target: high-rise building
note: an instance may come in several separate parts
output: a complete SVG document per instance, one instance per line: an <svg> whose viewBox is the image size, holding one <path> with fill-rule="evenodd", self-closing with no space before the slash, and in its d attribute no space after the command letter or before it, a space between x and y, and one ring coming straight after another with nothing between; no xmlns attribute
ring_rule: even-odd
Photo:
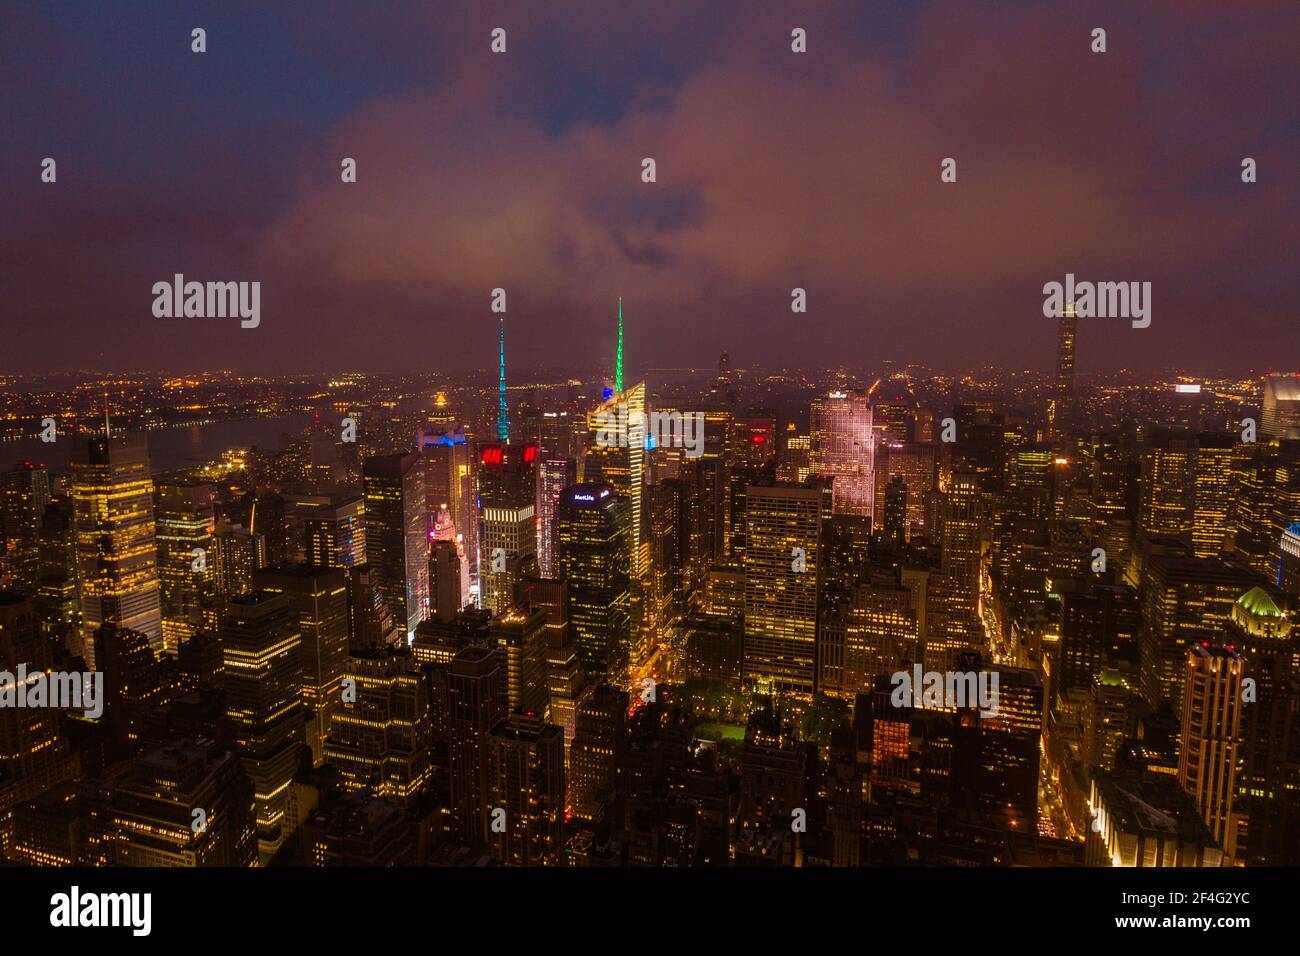
<svg viewBox="0 0 1300 956"><path fill-rule="evenodd" d="M1194 469L1193 504L1191 536L1194 553L1199 557L1216 557L1225 549L1229 534L1230 511L1234 498L1233 480L1236 458L1236 443L1229 435L1203 434L1198 436Z"/></svg>
<svg viewBox="0 0 1300 956"><path fill-rule="evenodd" d="M77 763L60 734L59 713L54 708L5 706L0 708L0 784L0 819L6 818L17 802L31 799L46 790L78 775ZM16 593L0 591L0 671L16 676L21 664L30 673L51 670L53 645L41 634L40 621L30 600ZM6 839L7 827L0 826L0 844Z"/></svg>
<svg viewBox="0 0 1300 956"><path fill-rule="evenodd" d="M1271 373L1264 376L1262 418L1260 425L1260 433L1274 439L1300 438L1300 373Z"/></svg>
<svg viewBox="0 0 1300 956"><path fill-rule="evenodd" d="M410 650L400 646L359 653L346 658L343 670L349 692L341 697L342 703L334 717L323 750L324 761L341 772L346 790L356 792L364 791L389 801L399 808L411 807L425 791L433 774L431 759L433 728L430 698L426 680Z"/></svg>
<svg viewBox="0 0 1300 956"><path fill-rule="evenodd" d="M831 515L831 484L815 481L803 486L774 482L747 488L744 615L745 634L744 677L774 690L810 696L815 688L816 646L822 528Z"/></svg>
<svg viewBox="0 0 1300 956"><path fill-rule="evenodd" d="M1296 821L1300 819L1300 794L1292 783L1297 767L1295 714L1300 695L1297 679L1298 652L1293 619L1263 588L1253 588L1235 601L1223 640L1227 650L1241 654L1244 664L1240 757L1237 766L1237 796L1242 806L1246 832L1238 834L1238 859L1248 865L1294 865L1300 858L1300 834L1296 834Z"/></svg>
<svg viewBox="0 0 1300 956"><path fill-rule="evenodd" d="M442 539L430 541L429 565L430 615L444 621L452 619L462 609L462 567L456 544L453 540Z"/></svg>
<svg viewBox="0 0 1300 956"><path fill-rule="evenodd" d="M157 487L155 495L156 534L158 549L158 569L161 585L163 650L174 656L183 642L193 635L202 624L202 605L214 596L217 559L213 549L215 487L208 484L164 484Z"/></svg>
<svg viewBox="0 0 1300 956"><path fill-rule="evenodd" d="M480 449L478 472L479 530L479 606L495 613L505 612L513 606L517 582L536 573L537 555L536 468L537 445L489 444Z"/></svg>
<svg viewBox="0 0 1300 956"><path fill-rule="evenodd" d="M1139 528L1149 535L1184 536L1192 531L1192 506L1195 483L1196 441L1190 436L1158 428L1150 436L1141 456Z"/></svg>
<svg viewBox="0 0 1300 956"><path fill-rule="evenodd" d="M810 454L812 473L833 477L833 511L837 514L872 516L874 507L874 453L871 406L866 390L832 391L813 400L811 409Z"/></svg>
<svg viewBox="0 0 1300 956"><path fill-rule="evenodd" d="M504 811L503 826L490 830L490 844L494 858L504 865L531 866L559 865L562 860L566 792L564 734L560 727L546 723L540 714L520 709L493 727L485 740L489 808Z"/></svg>
<svg viewBox="0 0 1300 956"><path fill-rule="evenodd" d="M297 617L287 597L266 592L253 592L229 600L221 632L225 671L226 715L232 726L242 765L254 788L259 861L264 865L273 857L289 834L285 811L290 784L299 761L299 748L305 744L303 707L301 701L301 640Z"/></svg>
<svg viewBox="0 0 1300 956"><path fill-rule="evenodd" d="M285 596L297 617L300 634L300 685L302 702L309 715L307 735L315 763L320 764L322 742L329 735L331 722L341 707L341 688L348 652L348 613L346 572L340 568L324 568L308 564L274 566L257 572L252 576L255 589Z"/></svg>
<svg viewBox="0 0 1300 956"><path fill-rule="evenodd" d="M181 739L145 752L135 761L128 775L113 786L110 799L113 838L112 861L118 866L225 867L248 867L257 862L258 850L254 790L235 755L204 739Z"/></svg>
<svg viewBox="0 0 1300 956"><path fill-rule="evenodd" d="M490 640L504 666L503 699L503 712L513 713L517 710L545 717L548 698L546 635L547 613L541 609L529 612L521 609L512 609L493 618L490 625Z"/></svg>
<svg viewBox="0 0 1300 956"><path fill-rule="evenodd" d="M588 419L591 438L585 461L584 482L610 485L619 496L627 500L629 511L630 577L638 580L644 573L649 556L642 550L643 520L643 495L645 474L647 411L646 386L641 382L625 391L617 391L590 414Z"/></svg>
<svg viewBox="0 0 1300 956"><path fill-rule="evenodd" d="M50 498L49 476L45 466L25 461L4 472L0 472L0 587L32 594L36 590L40 569L39 531L43 515Z"/></svg>
<svg viewBox="0 0 1300 956"><path fill-rule="evenodd" d="M575 732L570 754L573 785L573 813L579 818L591 821L612 796L625 739L628 704L628 692L609 685L600 683L578 709Z"/></svg>
<svg viewBox="0 0 1300 956"><path fill-rule="evenodd" d="M414 453L377 456L368 460L364 466L365 532L367 563L374 569L381 594L394 620L409 640L413 638L415 627L428 613L427 503L420 457Z"/></svg>
<svg viewBox="0 0 1300 956"><path fill-rule="evenodd" d="M577 462L571 458L544 457L540 464L538 474L538 559L540 574L544 577L556 577L556 512L561 492L577 482Z"/></svg>
<svg viewBox="0 0 1300 956"><path fill-rule="evenodd" d="M156 651L163 648L160 581L158 576L152 482L146 436L142 434L74 436L71 460L73 510L84 641L106 621L146 634ZM87 649L88 662L93 666L93 650Z"/></svg>
<svg viewBox="0 0 1300 956"><path fill-rule="evenodd" d="M1060 439L1067 435L1074 419L1075 353L1075 340L1077 332L1077 320L1073 303L1068 303L1057 320L1058 330L1056 369L1053 393L1048 405L1048 426L1049 438Z"/></svg>
<svg viewBox="0 0 1300 956"><path fill-rule="evenodd" d="M629 605L630 537L630 506L610 485L582 483L564 490L557 511L558 569L568 588L570 622L577 653L584 670L595 676L622 674L628 663L631 628Z"/></svg>
<svg viewBox="0 0 1300 956"><path fill-rule="evenodd" d="M1143 624L1139 648L1140 675L1143 694L1154 707L1166 701L1178 712L1184 700L1183 685L1189 648L1202 641L1219 642L1237 598L1259 582L1254 574L1215 558L1196 558L1174 554L1153 554L1147 561L1142 614Z"/></svg>
<svg viewBox="0 0 1300 956"><path fill-rule="evenodd" d="M354 492L339 491L329 495L298 496L292 499L290 507L296 517L303 525L304 555L307 563L323 567L338 568L350 568L366 563L366 531L364 519L364 501L361 495Z"/></svg>
<svg viewBox="0 0 1300 956"><path fill-rule="evenodd" d="M488 835L490 784L486 751L486 737L504 716L500 687L501 667L497 653L488 647L475 645L465 648L454 657L447 671L448 710L450 737L450 795L453 832L460 841L471 846L481 846Z"/></svg>
<svg viewBox="0 0 1300 956"><path fill-rule="evenodd" d="M1179 784L1191 795L1216 841L1230 860L1235 858L1237 839L1234 807L1243 702L1242 684L1244 665L1241 655L1224 647L1212 646L1206 642L1191 647L1187 656L1183 695L1178 774Z"/></svg>

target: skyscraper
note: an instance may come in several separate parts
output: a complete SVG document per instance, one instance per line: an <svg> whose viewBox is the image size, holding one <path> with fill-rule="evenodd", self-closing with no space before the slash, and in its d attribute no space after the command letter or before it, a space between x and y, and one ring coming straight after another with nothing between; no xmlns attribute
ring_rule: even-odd
<svg viewBox="0 0 1300 956"><path fill-rule="evenodd" d="M582 667L591 675L620 675L628 662L631 623L629 610L630 566L630 510L627 501L616 494L611 485L583 483L564 490L557 511L558 569L568 588L571 627Z"/></svg>
<svg viewBox="0 0 1300 956"><path fill-rule="evenodd" d="M298 750L305 742L301 687L300 632L294 612L287 597L266 592L253 592L229 600L221 634L225 668L226 713L239 748L241 762L254 787L259 861L264 865L270 861L289 834L286 810L289 787L298 764Z"/></svg>
<svg viewBox="0 0 1300 956"><path fill-rule="evenodd" d="M1242 683L1244 664L1240 654L1226 648L1211 646L1206 642L1190 647L1187 657L1183 695L1178 774L1179 783L1194 800L1212 834L1229 859L1236 858L1237 840L1234 807L1242 709Z"/></svg>
<svg viewBox="0 0 1300 956"><path fill-rule="evenodd" d="M465 648L456 654L448 668L447 682L450 741L450 795L453 832L460 841L471 846L481 845L487 836L488 804L491 792L486 750L486 736L504 716L500 689L501 669L497 654L488 647L476 645Z"/></svg>
<svg viewBox="0 0 1300 956"><path fill-rule="evenodd" d="M201 623L201 603L214 596L217 559L213 547L215 486L206 484L184 485L169 484L158 486L156 493L156 534L158 546L158 566L161 586L163 650L174 656L183 642L193 635Z"/></svg>
<svg viewBox="0 0 1300 956"><path fill-rule="evenodd" d="M1074 418L1075 350L1075 340L1077 332L1077 319L1073 303L1067 303L1058 320L1058 335L1055 379L1053 393L1048 405L1048 437L1053 440L1059 440L1067 435Z"/></svg>
<svg viewBox="0 0 1300 956"><path fill-rule="evenodd" d="M627 500L630 511L629 525L631 554L631 576L637 580L643 575L649 557L642 550L643 497L645 472L647 405L645 383L640 383L624 391L617 391L589 415L590 445L587 452L583 478L586 483L609 484L619 496Z"/></svg>
<svg viewBox="0 0 1300 956"><path fill-rule="evenodd" d="M1192 502L1195 485L1196 442L1191 436L1157 428L1149 438L1141 456L1141 474L1139 524L1141 530L1149 535L1181 536L1190 534L1192 527Z"/></svg>
<svg viewBox="0 0 1300 956"><path fill-rule="evenodd" d="M515 587L520 580L535 573L537 560L536 477L537 445L488 444L480 449L478 473L479 523L479 606L499 614L513 607Z"/></svg>
<svg viewBox="0 0 1300 956"><path fill-rule="evenodd" d="M1260 433L1271 438L1300 438L1300 373L1270 373L1264 377L1262 417L1260 425Z"/></svg>
<svg viewBox="0 0 1300 956"><path fill-rule="evenodd" d="M381 593L395 622L404 632L408 641L413 637L415 628L428 612L427 503L419 456L415 454L394 454L370 458L364 468L366 548L367 561L376 574Z"/></svg>
<svg viewBox="0 0 1300 956"><path fill-rule="evenodd" d="M554 577L556 573L556 512L561 491L577 482L576 462L570 458L544 457L539 467L538 488L538 554L540 574L544 577Z"/></svg>
<svg viewBox="0 0 1300 956"><path fill-rule="evenodd" d="M346 574L342 568L324 568L308 564L274 566L257 572L252 576L255 589L285 596L297 617L300 634L300 678L301 699L310 716L308 737L315 763L320 763L322 742L329 735L331 722L341 707L341 688L348 651L348 615Z"/></svg>
<svg viewBox="0 0 1300 956"><path fill-rule="evenodd" d="M493 856L502 864L524 866L557 865L561 863L566 787L563 731L556 725L545 723L540 714L520 709L497 724L485 738L489 807L504 809L504 830L490 833Z"/></svg>
<svg viewBox="0 0 1300 956"><path fill-rule="evenodd" d="M776 482L748 487L746 495L745 612L744 677L776 690L810 697L814 691L822 525L830 519L832 490L828 483L813 482L803 486Z"/></svg>
<svg viewBox="0 0 1300 956"><path fill-rule="evenodd" d="M155 650L162 650L161 584L158 577L153 495L147 439L143 434L74 436L71 462L75 536L81 599L82 631L87 646L89 636L107 621L146 634ZM93 667L93 650L86 648L87 658Z"/></svg>
<svg viewBox="0 0 1300 956"><path fill-rule="evenodd" d="M1236 443L1230 436L1205 434L1198 436L1194 472L1193 506L1191 535L1194 553L1199 557L1215 557L1225 549L1228 537L1230 512L1234 496L1232 481L1236 456Z"/></svg>
<svg viewBox="0 0 1300 956"><path fill-rule="evenodd" d="M872 410L866 390L842 391L836 390L813 399L811 411L811 468L814 474L833 477L833 511L837 514L872 516L874 507L874 447L872 425Z"/></svg>

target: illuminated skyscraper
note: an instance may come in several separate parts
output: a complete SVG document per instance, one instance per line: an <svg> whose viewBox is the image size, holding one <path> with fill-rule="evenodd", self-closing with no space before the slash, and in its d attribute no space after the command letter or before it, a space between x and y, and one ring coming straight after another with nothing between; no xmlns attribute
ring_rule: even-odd
<svg viewBox="0 0 1300 956"><path fill-rule="evenodd" d="M290 834L285 814L289 787L298 765L300 748L305 744L304 715L301 700L301 638L296 616L286 596L266 592L253 592L230 600L220 634L225 666L226 713L240 751L240 761L253 784L256 807L259 860L265 866Z"/></svg>
<svg viewBox="0 0 1300 956"><path fill-rule="evenodd" d="M1228 435L1200 435L1197 444L1194 475L1192 529L1191 533L1194 552L1198 557L1215 557L1225 549L1229 533L1229 520L1233 497L1232 481L1236 456L1236 442Z"/></svg>
<svg viewBox="0 0 1300 956"><path fill-rule="evenodd" d="M163 648L174 657L183 642L193 635L201 623L201 602L215 594L216 556L213 549L215 487L207 484L189 485L158 485L156 493L156 534L158 546L158 567L161 585Z"/></svg>
<svg viewBox="0 0 1300 956"><path fill-rule="evenodd" d="M745 628L744 678L772 689L810 696L814 689L822 527L831 514L831 487L822 481L803 486L775 482L748 487L746 497L746 523L744 624Z"/></svg>
<svg viewBox="0 0 1300 956"><path fill-rule="evenodd" d="M1300 373L1271 373L1264 377L1263 405L1260 433L1271 438L1300 438Z"/></svg>
<svg viewBox="0 0 1300 956"><path fill-rule="evenodd" d="M539 469L538 486L538 553L540 573L543 577L556 577L556 512L561 491L577 482L576 462L570 458L543 458Z"/></svg>
<svg viewBox="0 0 1300 956"><path fill-rule="evenodd" d="M547 613L543 610L528 611L521 609L512 609L493 618L490 625L490 643L496 648L499 658L505 665L504 673L505 709L509 714L517 710L545 717L548 697L546 642Z"/></svg>
<svg viewBox="0 0 1300 956"><path fill-rule="evenodd" d="M35 592L40 569L39 531L43 515L50 498L49 476L45 466L26 461L15 465L10 471L0 472L0 588L6 587L26 593Z"/></svg>
<svg viewBox="0 0 1300 956"><path fill-rule="evenodd" d="M335 568L348 568L367 563L363 497L353 492L339 492L329 495L299 496L293 500L292 508L303 525L306 561L317 566Z"/></svg>
<svg viewBox="0 0 1300 956"><path fill-rule="evenodd" d="M362 653L345 658L343 677L356 692L343 698L324 745L324 761L341 772L345 787L351 791L364 791L387 799L400 808L410 807L425 791L433 774L431 755L433 728L427 681L410 651L402 646Z"/></svg>
<svg viewBox="0 0 1300 956"><path fill-rule="evenodd" d="M537 555L536 479L537 445L489 444L480 449L478 472L479 528L479 606L499 614L513 607L515 588L519 581L536 573Z"/></svg>
<svg viewBox="0 0 1300 956"><path fill-rule="evenodd" d="M558 572L568 585L570 623L581 664L590 675L620 675L628 661L631 622L629 609L630 511L627 501L616 494L612 486L584 483L565 489L557 510Z"/></svg>
<svg viewBox="0 0 1300 956"><path fill-rule="evenodd" d="M585 463L584 482L609 484L619 496L627 500L630 511L631 576L638 580L644 573L649 558L642 548L643 497L645 475L647 406L645 383L640 383L625 391L618 391L589 415L590 442Z"/></svg>
<svg viewBox="0 0 1300 956"><path fill-rule="evenodd" d="M509 425L506 386L506 371L504 337L504 312L500 316L499 335L499 372L498 395L497 440L504 443L509 442Z"/></svg>
<svg viewBox="0 0 1300 956"><path fill-rule="evenodd" d="M1073 303L1068 303L1058 319L1058 334L1056 372L1053 393L1048 406L1048 429L1049 439L1058 440L1064 437L1073 423L1074 414L1075 358L1075 342L1077 331L1077 320Z"/></svg>
<svg viewBox="0 0 1300 956"><path fill-rule="evenodd" d="M1207 646L1207 642L1190 647L1187 658L1183 695L1178 777L1180 785L1191 795L1215 839L1229 859L1235 858L1237 838L1234 808L1242 710L1242 682L1244 666L1241 655L1224 647Z"/></svg>
<svg viewBox="0 0 1300 956"><path fill-rule="evenodd" d="M811 413L811 470L815 474L833 477L833 512L872 517L874 504L872 408L866 390L833 391L813 399Z"/></svg>
<svg viewBox="0 0 1300 956"><path fill-rule="evenodd" d="M256 589L285 596L297 616L300 633L300 685L303 704L309 713L308 738L316 764L320 763L322 742L330 732L331 722L341 707L341 687L348 651L348 615L346 575L342 568L329 569L307 564L296 564L263 569L253 575L253 585Z"/></svg>
<svg viewBox="0 0 1300 956"><path fill-rule="evenodd" d="M367 561L376 573L381 593L396 623L404 632L408 641L413 638L415 627L428 613L427 503L420 458L415 454L396 454L374 457L366 462L364 470L366 546Z"/></svg>
<svg viewBox="0 0 1300 956"><path fill-rule="evenodd" d="M155 650L162 650L161 588L157 570L153 490L146 435L140 434L74 436L71 462L75 536L81 598L82 632L86 639L106 621L146 634ZM93 651L87 646L87 659L93 658Z"/></svg>
<svg viewBox="0 0 1300 956"><path fill-rule="evenodd" d="M1157 429L1150 437L1141 455L1141 471L1139 528L1149 535L1188 536L1192 529L1192 502L1195 485L1196 442L1190 436Z"/></svg>

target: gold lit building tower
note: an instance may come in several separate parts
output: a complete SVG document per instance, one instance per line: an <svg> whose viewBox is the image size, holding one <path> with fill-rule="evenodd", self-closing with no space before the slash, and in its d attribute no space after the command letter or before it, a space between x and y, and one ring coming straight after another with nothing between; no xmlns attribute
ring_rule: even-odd
<svg viewBox="0 0 1300 956"><path fill-rule="evenodd" d="M1236 778L1243 702L1242 683L1244 664L1241 655L1224 647L1211 647L1206 643L1192 646L1188 654L1184 684L1178 774L1179 782L1193 799L1216 840L1230 859L1236 857L1237 827L1233 804L1236 797Z"/></svg>
<svg viewBox="0 0 1300 956"><path fill-rule="evenodd" d="M142 434L75 436L71 458L72 494L77 562L81 599L82 633L88 659L94 656L88 639L105 621L146 634L155 650L163 649L160 583L157 570L153 489L146 436Z"/></svg>
<svg viewBox="0 0 1300 956"><path fill-rule="evenodd" d="M1202 435L1198 437L1194 472L1192 538L1194 553L1199 557L1216 557L1224 550L1229 531L1229 516L1233 498L1233 476L1236 457L1236 442L1228 435Z"/></svg>
<svg viewBox="0 0 1300 956"><path fill-rule="evenodd" d="M639 580L644 573L649 553L642 548L643 496L645 473L647 407L645 383L640 383L622 392L616 392L589 415L590 440L585 463L584 482L609 484L619 496L627 500L630 512L631 577Z"/></svg>
<svg viewBox="0 0 1300 956"><path fill-rule="evenodd" d="M1192 498L1195 482L1196 443L1192 437L1158 428L1150 437L1141 455L1139 528L1149 535L1184 536L1192 531Z"/></svg>
<svg viewBox="0 0 1300 956"><path fill-rule="evenodd" d="M182 643L192 637L201 623L201 602L214 594L217 558L213 550L214 519L212 502L215 497L215 488L211 485L166 484L158 486L155 499L159 573L161 584L163 650L174 656Z"/></svg>
<svg viewBox="0 0 1300 956"><path fill-rule="evenodd" d="M814 690L822 528L831 513L831 485L815 480L803 486L774 482L749 486L746 492L746 524L744 620L745 629L743 678L773 690L811 696Z"/></svg>

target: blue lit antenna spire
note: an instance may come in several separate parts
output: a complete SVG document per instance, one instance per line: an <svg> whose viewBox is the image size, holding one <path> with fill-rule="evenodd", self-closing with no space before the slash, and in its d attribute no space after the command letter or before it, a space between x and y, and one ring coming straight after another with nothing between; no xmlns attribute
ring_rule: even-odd
<svg viewBox="0 0 1300 956"><path fill-rule="evenodd" d="M504 314L500 316L499 333L499 402L497 424L497 439L506 443L509 439L509 424L507 412L506 383L504 339Z"/></svg>

